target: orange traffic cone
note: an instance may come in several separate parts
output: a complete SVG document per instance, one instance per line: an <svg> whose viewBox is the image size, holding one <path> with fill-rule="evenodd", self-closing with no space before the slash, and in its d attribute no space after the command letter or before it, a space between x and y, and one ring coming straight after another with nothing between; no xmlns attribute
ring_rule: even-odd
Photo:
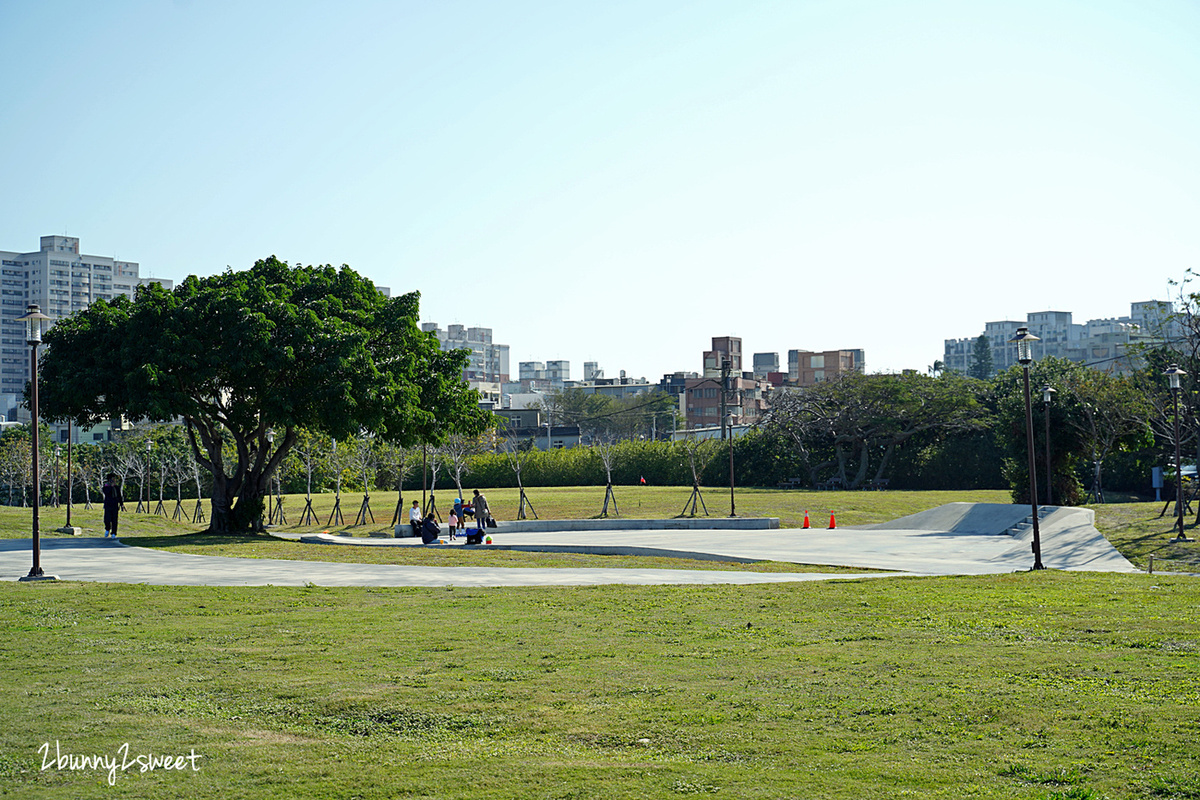
<svg viewBox="0 0 1200 800"><path fill-rule="evenodd" d="M830 516L829 529L836 529L836 523L834 513L831 509Z"/></svg>
<svg viewBox="0 0 1200 800"><path fill-rule="evenodd" d="M802 528L805 529L809 529L810 525L809 512L806 510L804 517Z"/></svg>

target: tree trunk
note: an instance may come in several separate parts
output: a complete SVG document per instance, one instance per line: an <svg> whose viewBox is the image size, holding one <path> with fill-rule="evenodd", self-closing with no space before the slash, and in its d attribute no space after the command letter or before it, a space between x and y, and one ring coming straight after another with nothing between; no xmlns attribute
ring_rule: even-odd
<svg viewBox="0 0 1200 800"><path fill-rule="evenodd" d="M854 481L848 488L857 489L861 487L866 478L869 465L869 458L870 440L864 439L860 448L860 463Z"/></svg>
<svg viewBox="0 0 1200 800"><path fill-rule="evenodd" d="M245 480L241 493L231 497L231 487L227 481L214 481L209 532L235 534L239 533L260 532L264 530L262 516L266 494L263 480Z"/></svg>

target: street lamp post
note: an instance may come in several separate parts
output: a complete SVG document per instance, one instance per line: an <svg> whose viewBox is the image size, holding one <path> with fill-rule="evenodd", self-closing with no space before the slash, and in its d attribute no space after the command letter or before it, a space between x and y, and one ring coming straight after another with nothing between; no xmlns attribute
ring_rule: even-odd
<svg viewBox="0 0 1200 800"><path fill-rule="evenodd" d="M149 487L151 464L153 441L147 437L146 444L146 474L144 483L146 499L145 508L145 513L149 514L151 511L149 504Z"/></svg>
<svg viewBox="0 0 1200 800"><path fill-rule="evenodd" d="M56 509L60 504L60 499L59 486L60 482L59 469L59 465L61 458L61 447L57 442L54 446L54 460L52 466L53 485L51 499L52 504Z"/></svg>
<svg viewBox="0 0 1200 800"><path fill-rule="evenodd" d="M73 432L72 423L68 418L67 425L67 461L66 484L66 521L64 527L58 529L59 533L70 535L78 535L82 533L81 529L75 528L72 524L73 488L72 483L73 475L72 444Z"/></svg>
<svg viewBox="0 0 1200 800"><path fill-rule="evenodd" d="M268 477L266 489L268 503L267 504L268 511L267 524L274 525L274 511L272 506L271 483L271 478ZM265 436L268 446L268 452L273 444L274 438L274 434L273 429L268 429Z"/></svg>
<svg viewBox="0 0 1200 800"><path fill-rule="evenodd" d="M1041 339L1029 333L1027 326L1022 326L1017 329L1016 335L1008 342L1017 344L1018 352L1017 362L1022 366L1026 423L1030 505L1031 503L1033 537L1032 548L1034 559L1033 570L1045 569L1041 557L1041 549L1037 499L1037 484L1034 451L1034 443L1031 399L1029 377L1030 366L1032 362L1031 343Z"/></svg>
<svg viewBox="0 0 1200 800"><path fill-rule="evenodd" d="M1183 478L1181 466L1181 453L1179 423L1179 396L1181 388L1180 383L1181 377L1187 374L1184 370L1180 369L1177 364L1171 364L1163 374L1168 377L1173 403L1176 474L1176 510L1178 534L1175 541L1189 541L1184 532L1183 499Z"/></svg>
<svg viewBox="0 0 1200 800"><path fill-rule="evenodd" d="M1044 384L1042 391L1042 395L1044 407L1046 462L1046 505L1053 505L1052 494L1052 476L1050 430L1050 406L1052 397L1057 391L1048 384Z"/></svg>
<svg viewBox="0 0 1200 800"><path fill-rule="evenodd" d="M68 419L67 428L67 457L68 461L67 480L67 495L66 528L72 528L71 514L73 501L73 492L72 483L73 473L72 450L72 423Z"/></svg>
<svg viewBox="0 0 1200 800"><path fill-rule="evenodd" d="M733 433L732 429L734 422L734 416L732 413L728 415L729 445L729 474L730 496L730 517L736 517L734 489L735 484L734 477L734 472Z"/></svg>
<svg viewBox="0 0 1200 800"><path fill-rule="evenodd" d="M19 580L24 581L57 580L57 576L45 574L40 563L40 535L39 522L40 494L39 432L37 349L41 342L41 331L42 321L51 318L41 313L38 305L30 304L27 309L27 313L17 320L27 322L27 342L30 346L30 391L33 499L32 504L32 567L29 574Z"/></svg>

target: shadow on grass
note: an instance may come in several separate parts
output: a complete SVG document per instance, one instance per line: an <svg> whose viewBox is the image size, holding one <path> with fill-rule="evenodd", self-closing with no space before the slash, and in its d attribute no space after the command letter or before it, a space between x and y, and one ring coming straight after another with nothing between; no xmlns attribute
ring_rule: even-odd
<svg viewBox="0 0 1200 800"><path fill-rule="evenodd" d="M168 548L183 545L204 546L246 544L275 542L280 540L266 534L219 534L207 532L196 532L170 535L149 535L128 537L126 543L134 546L150 548Z"/></svg>

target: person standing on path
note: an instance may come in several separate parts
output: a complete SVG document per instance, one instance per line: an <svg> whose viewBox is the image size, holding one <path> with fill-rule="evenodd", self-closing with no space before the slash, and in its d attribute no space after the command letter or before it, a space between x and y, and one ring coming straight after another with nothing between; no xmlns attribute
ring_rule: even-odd
<svg viewBox="0 0 1200 800"><path fill-rule="evenodd" d="M490 515L490 510L485 496L476 489L473 492L473 503L474 513L477 529L482 531L486 527L487 519Z"/></svg>
<svg viewBox="0 0 1200 800"><path fill-rule="evenodd" d="M105 531L105 538L117 539L119 511L123 503L122 494L114 473L108 473L102 488L103 500L103 516Z"/></svg>

